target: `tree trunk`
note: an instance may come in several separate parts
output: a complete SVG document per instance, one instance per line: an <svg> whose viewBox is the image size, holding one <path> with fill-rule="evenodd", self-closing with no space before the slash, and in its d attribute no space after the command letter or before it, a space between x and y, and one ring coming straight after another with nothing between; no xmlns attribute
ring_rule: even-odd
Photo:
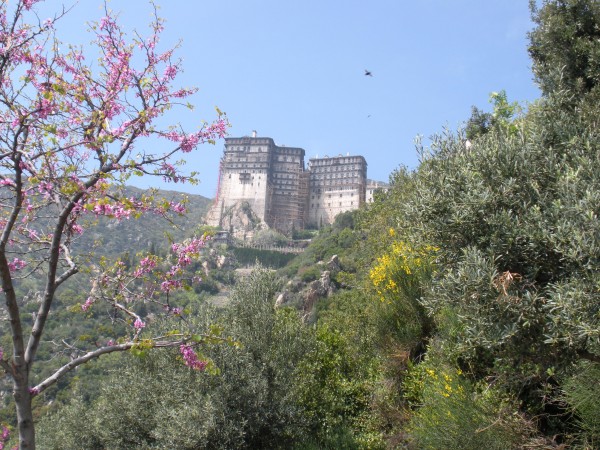
<svg viewBox="0 0 600 450"><path fill-rule="evenodd" d="M32 410L32 395L29 391L28 382L28 375L25 368L15 378L14 383L13 396L15 401L18 425L19 445L19 450L35 450L35 434Z"/></svg>

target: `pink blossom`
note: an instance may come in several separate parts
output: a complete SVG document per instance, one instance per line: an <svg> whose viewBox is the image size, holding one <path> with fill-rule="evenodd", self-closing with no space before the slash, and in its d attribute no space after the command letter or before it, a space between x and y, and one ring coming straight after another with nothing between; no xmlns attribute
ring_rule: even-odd
<svg viewBox="0 0 600 450"><path fill-rule="evenodd" d="M156 260L150 257L145 257L140 262L141 267L152 268L156 267Z"/></svg>
<svg viewBox="0 0 600 450"><path fill-rule="evenodd" d="M114 24L111 18L107 16L104 17L100 19L99 27L102 31L110 27L108 26L114 25Z"/></svg>
<svg viewBox="0 0 600 450"><path fill-rule="evenodd" d="M108 204L96 203L93 208L93 212L98 215L102 215L116 218L116 219L120 220L124 218L129 219L131 215L131 209L125 207L121 205L114 205Z"/></svg>
<svg viewBox="0 0 600 450"><path fill-rule="evenodd" d="M146 326L144 322L138 318L139 319L136 319L134 323L134 328L137 330L135 331L139 331Z"/></svg>
<svg viewBox="0 0 600 450"><path fill-rule="evenodd" d="M125 208L121 206L118 207L113 209L113 214L116 219L121 219L126 218L124 219L129 219L131 215L131 210Z"/></svg>
<svg viewBox="0 0 600 450"><path fill-rule="evenodd" d="M3 450L4 448L4 444L7 442L10 435L9 429L6 426L2 426L2 432L0 435L0 450Z"/></svg>
<svg viewBox="0 0 600 450"><path fill-rule="evenodd" d="M180 203L175 203L171 202L170 205L171 210L178 213L185 213L186 209L185 206Z"/></svg>
<svg viewBox="0 0 600 450"><path fill-rule="evenodd" d="M185 365L195 370L199 370L201 371L205 369L207 365L207 363L198 359L198 355L196 353L193 349L191 345L187 344L180 344L180 352L182 355Z"/></svg>
<svg viewBox="0 0 600 450"><path fill-rule="evenodd" d="M81 304L81 309L84 311L86 311L91 307L94 302L94 300L92 297L88 297L86 301L82 306Z"/></svg>
<svg viewBox="0 0 600 450"><path fill-rule="evenodd" d="M182 151L185 153L187 153L191 151L195 148L196 148L200 141L200 137L198 133L193 133L186 136L182 137L180 146Z"/></svg>
<svg viewBox="0 0 600 450"><path fill-rule="evenodd" d="M24 261L18 258L14 258L14 260L8 264L9 268L11 272L17 271L22 269L28 264Z"/></svg>
<svg viewBox="0 0 600 450"><path fill-rule="evenodd" d="M42 181L38 186L38 191L46 197L48 197L50 193L51 193L53 189L53 185L49 182L46 182Z"/></svg>
<svg viewBox="0 0 600 450"><path fill-rule="evenodd" d="M217 135L220 138L226 137L227 133L228 122L224 119L220 119L209 126L205 131L206 138Z"/></svg>
<svg viewBox="0 0 600 450"><path fill-rule="evenodd" d="M23 0L23 4L27 10L30 10L34 4L38 2L40 0Z"/></svg>
<svg viewBox="0 0 600 450"><path fill-rule="evenodd" d="M4 348L0 347L0 361L3 357L3 349Z"/></svg>
<svg viewBox="0 0 600 450"><path fill-rule="evenodd" d="M75 234L81 235L84 231L83 227L77 224L72 224L71 227L71 231Z"/></svg>
<svg viewBox="0 0 600 450"><path fill-rule="evenodd" d="M175 77L177 73L177 69L175 66L171 65L169 65L165 70L165 75L164 73L165 78L170 79L176 78Z"/></svg>
<svg viewBox="0 0 600 450"><path fill-rule="evenodd" d="M172 280L166 280L161 283L161 290L164 292L169 292L176 289L180 288L182 286L182 282L178 280L174 280L170 279Z"/></svg>
<svg viewBox="0 0 600 450"><path fill-rule="evenodd" d="M93 212L100 215L100 214L104 214L106 205L104 205L97 203L98 204L94 205Z"/></svg>
<svg viewBox="0 0 600 450"><path fill-rule="evenodd" d="M157 263L155 259L156 258L148 257L144 257L140 262L140 267L134 272L133 276L137 278L147 273L149 273L156 267Z"/></svg>

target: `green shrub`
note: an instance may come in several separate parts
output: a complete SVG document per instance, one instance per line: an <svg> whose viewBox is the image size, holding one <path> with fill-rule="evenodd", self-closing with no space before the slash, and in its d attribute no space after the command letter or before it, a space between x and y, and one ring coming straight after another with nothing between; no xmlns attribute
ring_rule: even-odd
<svg viewBox="0 0 600 450"><path fill-rule="evenodd" d="M297 240L302 240L311 239L317 234L315 230L302 229L304 230L293 229L292 232L292 239Z"/></svg>
<svg viewBox="0 0 600 450"><path fill-rule="evenodd" d="M251 242L256 245L267 246L283 246L287 245L289 239L284 235L274 230L270 229L264 229L266 230L261 230L255 233Z"/></svg>
<svg viewBox="0 0 600 450"><path fill-rule="evenodd" d="M581 362L574 375L565 380L563 387L564 393L564 399L569 405L570 409L576 418L577 425L579 429L577 433L578 445L583 449L600 448L600 364L587 362Z"/></svg>
<svg viewBox="0 0 600 450"><path fill-rule="evenodd" d="M522 448L529 438L531 427L517 412L516 408L499 394L497 390L485 384L481 386L474 385L464 377L461 370L431 361L427 361L413 367L410 381L404 386L408 388L407 395L416 407L408 427L410 438L419 449L473 450Z"/></svg>
<svg viewBox="0 0 600 450"><path fill-rule="evenodd" d="M302 281L305 282L311 282L316 280L320 278L321 274L321 270L316 266L311 266L309 267L300 269L299 271L299 275Z"/></svg>
<svg viewBox="0 0 600 450"><path fill-rule="evenodd" d="M283 267L295 258L296 255L292 253L284 253L276 251L250 248L234 247L232 251L238 263L242 265L253 265L257 263L257 261L264 267L275 268L279 268Z"/></svg>
<svg viewBox="0 0 600 450"><path fill-rule="evenodd" d="M203 292L214 295L218 293L219 289L217 281L213 277L209 276L203 276L201 283L197 283L194 287L194 291L196 294L200 294Z"/></svg>
<svg viewBox="0 0 600 450"><path fill-rule="evenodd" d="M312 340L308 328L304 327L296 313L287 309L274 308L274 296L280 286L273 273L261 269L250 276L232 292L230 308L220 312L208 307L185 320L193 321L200 329L219 323L226 333L236 339L240 346L229 346L216 343L199 347L205 357L209 357L220 370L220 375L194 371L183 365L177 350L151 352L144 358L127 358L123 366L108 373L99 397L89 404L75 393L74 400L43 420L39 427L40 447L46 449L127 449L144 448L183 449L288 448L295 442L302 442L307 439L308 420L294 395L296 383L302 382L296 370L305 355L311 352Z"/></svg>
<svg viewBox="0 0 600 450"><path fill-rule="evenodd" d="M353 333L344 333L331 327L334 323L316 327L316 345L299 367L299 372L304 381L297 386L299 400L312 427L311 432L314 442L319 442L322 448L369 448L373 449L384 448L380 433L374 427L371 419L370 401L374 383L377 378L377 360L367 352L357 352L358 344L352 342Z"/></svg>

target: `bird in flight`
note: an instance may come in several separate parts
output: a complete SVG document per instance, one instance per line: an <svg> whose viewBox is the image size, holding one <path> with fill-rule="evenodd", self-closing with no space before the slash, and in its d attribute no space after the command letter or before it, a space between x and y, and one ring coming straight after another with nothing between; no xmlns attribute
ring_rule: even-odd
<svg viewBox="0 0 600 450"><path fill-rule="evenodd" d="M371 72L369 70L365 69L365 76L369 76L371 77L373 76Z"/></svg>

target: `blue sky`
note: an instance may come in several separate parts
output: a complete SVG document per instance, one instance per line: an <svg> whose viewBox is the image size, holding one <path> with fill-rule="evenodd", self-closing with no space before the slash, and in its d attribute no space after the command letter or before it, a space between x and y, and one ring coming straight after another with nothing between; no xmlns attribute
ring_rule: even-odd
<svg viewBox="0 0 600 450"><path fill-rule="evenodd" d="M505 89L509 99L527 103L540 95L533 81L527 50L527 33L531 28L527 0L215 0L158 0L160 15L166 19L164 45L182 41L179 54L184 60L183 86L199 86L200 92L194 97L195 111L181 110L170 115L170 122L183 124L190 130L202 120L214 119L214 105L226 112L232 125L230 132L231 137L250 135L256 129L259 136L271 137L278 144L305 148L307 157L342 154L363 155L368 161L368 177L385 182L392 171L401 165L415 168L419 160L413 142L416 135L427 137L442 131L445 126L455 130L469 118L472 104L489 111L488 97L491 92ZM192 155L186 155L189 169L200 172L201 185L195 186L154 184L152 180L139 182L140 187L152 185L213 197L216 190L219 160L222 154L223 141L214 146L204 146ZM79 0L63 24L61 38L68 42L87 42L85 22L102 16L103 3L96 0ZM144 0L111 0L108 7L120 12L124 23L143 32L151 17L151 6ZM43 6L45 11L61 3L52 1ZM364 76L365 68L372 72L372 77Z"/></svg>

